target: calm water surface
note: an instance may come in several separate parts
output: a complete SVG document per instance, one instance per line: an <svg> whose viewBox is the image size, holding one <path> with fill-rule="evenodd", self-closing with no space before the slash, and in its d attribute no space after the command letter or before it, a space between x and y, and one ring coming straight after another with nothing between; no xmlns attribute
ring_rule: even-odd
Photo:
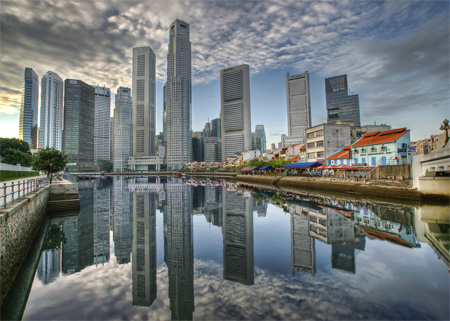
<svg viewBox="0 0 450 321"><path fill-rule="evenodd" d="M285 320L388 319L402 320L449 319L449 268L425 237L424 233L439 238L448 233L448 222L438 222L449 213L449 207L435 206L416 207L328 198L276 193L272 191L241 188L229 183L199 185L177 179L141 178L128 179L117 177L79 183L81 206L79 213L51 218L50 226L23 317L24 320L158 320L281 319Z"/></svg>

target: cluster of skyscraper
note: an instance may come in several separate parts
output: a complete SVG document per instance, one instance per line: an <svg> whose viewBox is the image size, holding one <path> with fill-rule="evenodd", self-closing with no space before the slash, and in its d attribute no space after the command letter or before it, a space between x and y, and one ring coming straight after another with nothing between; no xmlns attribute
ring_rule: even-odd
<svg viewBox="0 0 450 321"><path fill-rule="evenodd" d="M287 113L288 127L288 136L283 138L286 140L281 145L288 145L296 143L305 143L305 135L306 129L312 127L311 116L310 87L309 75L306 70L303 74L291 75L287 72L286 79ZM360 126L360 118L359 99L358 95L349 95L347 80L347 75L339 75L341 76L330 77L325 79L326 106L327 108L327 124L333 124L347 122L351 122L353 126Z"/></svg>
<svg viewBox="0 0 450 321"><path fill-rule="evenodd" d="M38 77L31 68L26 68L21 108L19 138L27 141L32 149L48 147L58 149L68 155L69 166L79 169L96 167L96 162L101 160L112 161L114 171L123 171L130 167L134 170L148 170L166 163L168 170L178 170L191 161L220 161L242 152L258 149L263 153L267 150L264 125L257 125L255 133L251 133L250 78L249 66L245 64L221 70L220 75L221 108L220 117L207 124L203 132L192 132L192 92L190 28L188 23L177 19L171 24L167 58L167 80L164 87L163 98L163 132L158 142L156 135L156 55L149 46L133 48L132 71L132 88L119 87L116 94L114 116L110 118L110 105L111 93L109 87L91 86L80 80L70 79L63 80L56 73L49 71L42 77L39 140L37 134L38 94L39 90ZM288 134L283 144L304 143L305 129L311 127L311 110L309 76L307 70L304 74L286 75ZM351 121L358 127L360 123L358 95L348 95L347 74L325 79L328 122Z"/></svg>
<svg viewBox="0 0 450 321"><path fill-rule="evenodd" d="M37 74L30 68L26 68L21 109L20 130L20 139L27 141L32 149L43 148L55 148L68 155L69 162L68 166L79 169L95 167L97 161L103 160L112 161L114 170L121 171L127 169L129 156L141 157L154 156L158 153L156 146L156 55L149 46L133 48L132 90L127 87L118 87L116 96L114 115L110 120L110 105L111 93L109 87L91 86L80 80L70 79L63 80L55 73L50 71L42 78L39 144L37 139L38 99L39 87ZM191 55L191 45L189 39L189 24L180 20L175 20L170 27L169 51L167 57L167 81L164 87L164 140L167 147L164 151L168 168L178 169L191 160L192 150L191 132L192 114Z"/></svg>

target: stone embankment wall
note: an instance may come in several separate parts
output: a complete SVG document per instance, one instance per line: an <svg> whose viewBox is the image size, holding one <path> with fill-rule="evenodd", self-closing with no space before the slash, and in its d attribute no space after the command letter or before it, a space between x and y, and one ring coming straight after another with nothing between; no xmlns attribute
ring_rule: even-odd
<svg viewBox="0 0 450 321"><path fill-rule="evenodd" d="M411 169L411 165L404 164L406 165L381 165L376 167L376 168L366 175L366 179L378 180L382 179L395 180L412 180Z"/></svg>
<svg viewBox="0 0 450 321"><path fill-rule="evenodd" d="M238 175L235 179L240 182L246 182L252 184L258 184L275 185L282 188L285 187L305 190L325 192L345 193L349 195L374 198L379 199L393 199L413 201L419 201L421 197L420 193L413 189L412 190L410 181L403 181L383 182L367 180L361 180L357 181L349 179L335 178L310 177L298 176L287 176L283 177L268 175Z"/></svg>
<svg viewBox="0 0 450 321"><path fill-rule="evenodd" d="M234 178L238 181L261 184L275 184L278 180L280 177L276 175L238 175Z"/></svg>
<svg viewBox="0 0 450 321"><path fill-rule="evenodd" d="M18 201L0 209L0 300L0 305L3 303L4 299L21 267L24 260L39 230L42 223L45 219L46 215L47 202L50 194L50 186L45 186L36 192L28 195Z"/></svg>
<svg viewBox="0 0 450 321"><path fill-rule="evenodd" d="M200 176L214 177L223 178L232 178L236 177L237 173L231 172L185 172L186 176L195 176L193 177Z"/></svg>
<svg viewBox="0 0 450 321"><path fill-rule="evenodd" d="M52 185L51 186L49 199L47 205L47 211L49 212L54 211L80 209L80 203L78 189L78 184L67 181L63 181Z"/></svg>
<svg viewBox="0 0 450 321"><path fill-rule="evenodd" d="M408 186L390 186L386 184L378 185L377 182L365 181L358 181L329 178L299 177L290 176L281 178L277 183L278 186L297 187L302 188L313 189L319 191L326 191L352 193L351 194L368 196L380 198L408 200L415 201L420 200L420 193L413 189L408 188Z"/></svg>

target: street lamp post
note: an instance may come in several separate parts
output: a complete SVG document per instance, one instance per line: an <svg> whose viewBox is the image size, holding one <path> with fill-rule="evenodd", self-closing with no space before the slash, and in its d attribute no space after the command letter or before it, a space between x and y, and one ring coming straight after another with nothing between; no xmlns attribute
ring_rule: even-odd
<svg viewBox="0 0 450 321"><path fill-rule="evenodd" d="M440 130L445 130L446 135L446 139L444 144L444 148L446 146L449 140L448 130L450 129L449 122L449 120L445 119L443 122L443 123L440 128Z"/></svg>
<svg viewBox="0 0 450 321"><path fill-rule="evenodd" d="M50 185L52 182L52 163L50 163L49 166L50 167L49 171L50 181Z"/></svg>

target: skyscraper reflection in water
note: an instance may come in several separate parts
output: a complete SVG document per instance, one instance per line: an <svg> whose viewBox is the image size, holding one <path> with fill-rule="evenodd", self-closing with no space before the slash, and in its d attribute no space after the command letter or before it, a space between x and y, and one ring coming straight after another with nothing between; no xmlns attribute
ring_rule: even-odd
<svg viewBox="0 0 450 321"><path fill-rule="evenodd" d="M228 191L224 186L223 195L223 224L222 228L223 238L223 251L224 279L241 283L247 285L254 285L254 260L253 237L253 201L250 195L246 195L247 192Z"/></svg>
<svg viewBox="0 0 450 321"><path fill-rule="evenodd" d="M168 178L166 189L166 204L164 207L164 255L166 264L168 268L169 280L169 294L171 314L172 320L192 320L194 308L194 295L193 274L194 270L193 265L194 261L193 256L193 234L192 215L193 211L192 188L184 183L181 179Z"/></svg>
<svg viewBox="0 0 450 321"><path fill-rule="evenodd" d="M114 177L113 201L114 215L114 229L113 233L114 239L114 247L116 259L119 264L130 263L130 255L132 251L132 233L131 210L132 203L127 180L122 176L118 177Z"/></svg>
<svg viewBox="0 0 450 321"><path fill-rule="evenodd" d="M157 259L156 234L156 213L158 190L154 188L155 183L149 183L147 178L137 178L128 185L133 197L133 239L132 262L133 296L133 305L148 306L152 305L157 296L157 281L156 277Z"/></svg>
<svg viewBox="0 0 450 321"><path fill-rule="evenodd" d="M110 197L111 181L108 179L96 181L94 185L93 205L94 215L93 225L94 249L94 264L103 264L109 262L110 256L109 228L110 226Z"/></svg>

